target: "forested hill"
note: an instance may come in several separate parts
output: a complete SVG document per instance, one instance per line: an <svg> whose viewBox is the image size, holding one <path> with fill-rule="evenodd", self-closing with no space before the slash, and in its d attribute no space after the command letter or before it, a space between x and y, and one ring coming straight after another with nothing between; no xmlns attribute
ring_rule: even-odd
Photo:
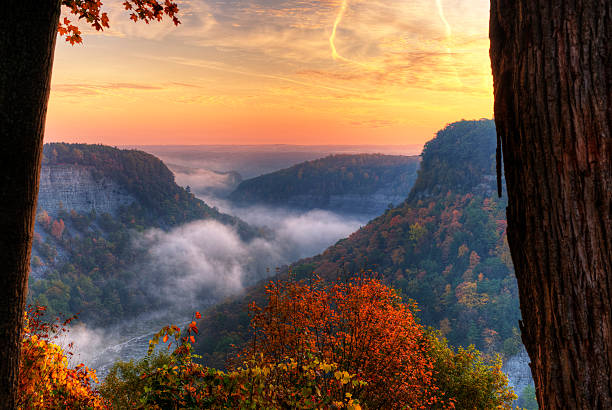
<svg viewBox="0 0 612 410"><path fill-rule="evenodd" d="M454 122L442 130L423 152L422 167L409 200L385 213L346 239L340 241L320 255L297 262L291 266L292 276L303 279L315 274L332 279L371 270L409 298L416 300L421 310L419 314L424 323L439 329L456 345L474 344L483 350L501 352L508 356L517 352L521 346L518 329L519 312L517 288L506 239L505 200L496 198L495 179L491 177L494 167L494 142L496 137L492 120ZM227 343L240 344L248 327L247 302L262 297L265 283L250 289L244 297L219 306L203 322L205 336L199 348L201 353L214 362ZM466 181L456 176L466 175Z"/></svg>
<svg viewBox="0 0 612 410"><path fill-rule="evenodd" d="M506 238L505 197L497 198L495 171L495 148L496 134L493 120L460 121L446 126L424 149L418 178L408 200L400 206L386 212L346 239L329 248L321 255L298 262L291 267L295 271L312 271L329 278L341 272L353 272L370 269L384 276L385 280L408 297L417 301L421 309L420 317L427 324L441 329L453 344L460 345L476 344L480 349L511 353L520 345L518 338L519 313L517 288Z"/></svg>
<svg viewBox="0 0 612 410"><path fill-rule="evenodd" d="M496 174L494 156L496 145L496 137L495 124L493 120L481 120L477 121L460 121L449 125L437 133L436 137L426 144L422 153L422 162L418 173L418 177L410 194L410 200L443 194L451 190L454 194L478 192L482 194L491 195L495 187L494 183Z"/></svg>
<svg viewBox="0 0 612 410"><path fill-rule="evenodd" d="M244 181L237 188L229 197L234 203L251 205L259 203L276 206L287 206L305 209L321 208L344 212L379 214L391 203L400 203L406 198L415 180L419 162L419 157L372 154L361 154L357 155L331 155L320 159L304 162L288 168Z"/></svg>
<svg viewBox="0 0 612 410"><path fill-rule="evenodd" d="M245 241L260 236L260 232L237 218L218 212L175 183L173 175L162 161L151 155L140 151L120 149L99 145L53 143L45 145L31 263L29 302L47 306L50 315L80 313L80 319L87 323L106 325L154 309L170 309L159 294L159 289L142 279L145 274L155 278L157 286L161 286L162 279L177 277L185 274L182 267L166 267L153 277L148 248L139 243L150 232L165 232L192 221L212 220L233 228Z"/></svg>
<svg viewBox="0 0 612 410"><path fill-rule="evenodd" d="M226 224L237 226L243 235L252 236L254 233L249 226L236 218L219 212L209 206L189 192L175 183L174 175L162 161L153 155L137 150L124 150L102 145L53 143L44 145L43 156L43 174L51 172L79 170L86 170L100 187L91 187L94 191L109 183L122 193L135 199L125 206L121 213L123 218L131 217L137 222L148 227L153 226L165 228L174 226L197 219L214 219ZM61 198L53 185L61 182L57 176L49 182L50 193L40 191L44 205L47 199L44 195L48 195L48 203ZM72 210L65 206L67 212Z"/></svg>

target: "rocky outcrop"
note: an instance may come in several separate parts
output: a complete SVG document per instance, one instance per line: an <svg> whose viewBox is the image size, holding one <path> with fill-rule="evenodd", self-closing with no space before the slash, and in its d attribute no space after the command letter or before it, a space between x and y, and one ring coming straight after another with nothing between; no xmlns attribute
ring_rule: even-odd
<svg viewBox="0 0 612 410"><path fill-rule="evenodd" d="M509 385L512 387L516 394L520 397L523 391L528 385L533 384L533 380L530 367L530 359L524 347L521 352L509 358L503 365L502 370L507 376L509 381Z"/></svg>
<svg viewBox="0 0 612 410"><path fill-rule="evenodd" d="M136 201L134 197L112 180L102 177L96 180L92 173L93 168L77 165L63 164L61 165L46 165L42 166L38 202L38 209L47 211L51 216L55 216L62 209L69 211L74 210L80 213L86 213L93 211L99 214L105 213L114 214L121 206L130 204Z"/></svg>

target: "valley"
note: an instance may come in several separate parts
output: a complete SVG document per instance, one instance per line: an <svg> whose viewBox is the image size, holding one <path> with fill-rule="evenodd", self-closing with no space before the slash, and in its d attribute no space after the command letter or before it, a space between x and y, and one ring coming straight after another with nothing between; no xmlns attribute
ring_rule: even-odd
<svg viewBox="0 0 612 410"><path fill-rule="evenodd" d="M51 314L79 314L79 325L74 329L75 345L90 346L76 355L104 375L112 362L144 356L151 334L168 323L185 324L196 309L206 311L201 326L204 331L195 348L208 364L221 367L231 344L240 345L248 338L246 302L260 299L267 278L308 278L315 274L327 280L354 275L375 275L418 304L420 320L438 330L454 345L474 345L487 354L500 353L510 363L507 369L512 383L521 389L530 383L518 330L518 294L505 238L504 201L496 198L493 157L495 130L490 120L456 122L438 133L437 138L427 144L421 157L392 155L313 152L300 151L298 156L271 156L270 164L287 167L257 176L266 156L259 151L252 164L234 151L225 156L218 152L206 160L189 159L182 162L180 148L164 151L169 165L144 152L99 146L52 144L45 147L30 285L30 302L48 306ZM306 162L290 163L312 157Z"/></svg>

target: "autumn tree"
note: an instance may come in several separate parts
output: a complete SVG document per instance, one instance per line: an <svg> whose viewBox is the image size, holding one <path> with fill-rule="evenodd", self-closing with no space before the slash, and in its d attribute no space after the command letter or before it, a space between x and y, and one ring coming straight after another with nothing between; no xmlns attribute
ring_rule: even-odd
<svg viewBox="0 0 612 410"><path fill-rule="evenodd" d="M64 221L61 219L54 221L52 225L51 226L51 234L57 239L61 239L64 231L65 227Z"/></svg>
<svg viewBox="0 0 612 410"><path fill-rule="evenodd" d="M200 333L196 323L201 317L197 311L192 321L183 330L176 326L166 326L151 339L147 356L137 361L115 363L100 388L100 394L112 408L317 409L405 408L418 409L510 409L516 397L501 369L501 357L491 360L485 357L473 347L454 349L437 332L418 325L413 315L414 306L403 304L395 292L376 280L361 278L338 284L325 284L320 281L302 282L275 282L268 287L268 305L260 309L254 304L252 321L256 336L248 347L235 351L230 360L228 372L206 367L194 360L192 348Z"/></svg>
<svg viewBox="0 0 612 410"><path fill-rule="evenodd" d="M245 357L257 357L261 354L269 363L277 363L287 358L293 358L300 365L314 357L321 361L336 363L348 372L357 374L357 379L366 383L355 393L355 397L370 408L429 408L440 401L436 386L432 383L433 363L426 355L428 345L424 341L424 329L417 324L409 305L403 304L395 292L375 279L358 278L345 283L326 284L317 279L311 283L299 282L271 282L267 289L268 303L264 308L252 307L256 313L252 322L255 332L251 344L244 352Z"/></svg>
<svg viewBox="0 0 612 410"><path fill-rule="evenodd" d="M494 80L495 114L498 136L498 162L502 154L508 193L508 238L519 287L522 316L522 338L529 354L539 403L542 409L612 409L612 54L612 2L608 0L492 0L490 19L491 58Z"/></svg>
<svg viewBox="0 0 612 410"><path fill-rule="evenodd" d="M334 373L336 377L351 377L352 389L351 396L367 408L457 409L509 409L516 396L507 384L507 378L501 371L501 359L487 360L472 345L467 349L453 349L437 332L425 328L415 319L416 306L412 303L404 303L395 291L374 278L359 276L346 282L326 283L318 279L306 282L284 281L270 283L267 289L267 306L260 308L252 304L254 334L250 343L235 360L240 366L246 360L255 360L270 365L289 360L307 366L315 359L319 362L333 363L343 370L345 376Z"/></svg>
<svg viewBox="0 0 612 410"><path fill-rule="evenodd" d="M65 348L59 345L68 330L66 326L76 317L71 317L62 321L58 318L51 322L42 319L46 309L42 306L32 306L27 309L22 344L22 353L20 363L20 375L18 383L17 408L22 409L78 408L97 409L104 409L108 408L99 394L94 388L97 379L95 370L90 370L81 363L74 366L70 365L72 343Z"/></svg>
<svg viewBox="0 0 612 410"><path fill-rule="evenodd" d="M81 32L75 21L101 30L109 26L108 16L102 11L102 1L96 0L5 0L0 18L0 142L3 146L0 153L0 253L3 257L0 287L0 401L5 408L14 408L20 356L22 329L37 198L45 120L56 37L58 32L73 44L82 42ZM178 24L176 3L169 0L127 0L122 3L132 20L148 22L168 17ZM60 19L62 6L67 16Z"/></svg>

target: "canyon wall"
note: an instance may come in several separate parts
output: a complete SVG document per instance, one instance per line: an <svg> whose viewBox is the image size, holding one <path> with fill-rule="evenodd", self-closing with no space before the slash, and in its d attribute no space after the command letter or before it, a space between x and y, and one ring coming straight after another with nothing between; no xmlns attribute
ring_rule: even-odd
<svg viewBox="0 0 612 410"><path fill-rule="evenodd" d="M102 177L96 180L93 175L93 167L87 167L76 165L42 165L38 202L38 209L47 211L52 216L56 216L60 209L68 211L74 210L80 213L87 213L94 210L97 214L107 213L114 214L122 205L128 205L134 202L135 198L112 180Z"/></svg>

